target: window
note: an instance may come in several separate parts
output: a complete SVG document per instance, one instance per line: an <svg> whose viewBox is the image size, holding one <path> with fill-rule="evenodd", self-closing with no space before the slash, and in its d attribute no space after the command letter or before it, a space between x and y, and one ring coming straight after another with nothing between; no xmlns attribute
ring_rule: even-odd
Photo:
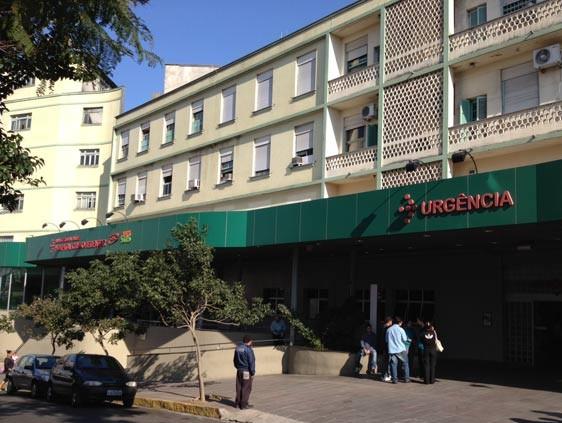
<svg viewBox="0 0 562 423"><path fill-rule="evenodd" d="M516 12L522 9L531 5L536 4L536 0L503 0L503 13L504 15Z"/></svg>
<svg viewBox="0 0 562 423"><path fill-rule="evenodd" d="M165 133L164 136L164 140L163 144L173 143L175 136L175 112L172 112L165 115L164 120L165 125L164 126Z"/></svg>
<svg viewBox="0 0 562 423"><path fill-rule="evenodd" d="M119 155L119 159L123 159L127 158L129 150L129 131L122 131L120 135L121 139L121 143Z"/></svg>
<svg viewBox="0 0 562 423"><path fill-rule="evenodd" d="M200 101L193 102L191 105L192 114L191 119L191 134L196 134L202 132L203 128L203 104L204 106L203 100L198 100Z"/></svg>
<svg viewBox="0 0 562 423"><path fill-rule="evenodd" d="M7 242L13 242L14 240L14 236L12 235L8 235L10 236L0 236L0 243Z"/></svg>
<svg viewBox="0 0 562 423"><path fill-rule="evenodd" d="M269 304L273 310L276 310L278 305L285 303L285 290L282 288L263 288L263 299L265 303Z"/></svg>
<svg viewBox="0 0 562 423"><path fill-rule="evenodd" d="M189 159L188 166L188 183L187 190L199 189L200 184L201 172L201 159L198 155L197 157L193 157Z"/></svg>
<svg viewBox="0 0 562 423"><path fill-rule="evenodd" d="M84 108L83 111L83 124L88 125L101 125L102 121L102 114L103 108L99 107L95 107L97 108Z"/></svg>
<svg viewBox="0 0 562 423"><path fill-rule="evenodd" d="M34 77L30 77L23 86L24 87L33 87L35 84L35 79Z"/></svg>
<svg viewBox="0 0 562 423"><path fill-rule="evenodd" d="M378 129L378 125L376 124L367 125L361 115L354 115L344 119L345 143L343 147L343 152L351 152L374 146L377 144Z"/></svg>
<svg viewBox="0 0 562 423"><path fill-rule="evenodd" d="M268 175L270 172L270 136L261 138L254 140L254 175L257 176Z"/></svg>
<svg viewBox="0 0 562 423"><path fill-rule="evenodd" d="M139 153L143 152L148 151L150 139L150 124L151 123L147 122L141 125L140 139L139 148Z"/></svg>
<svg viewBox="0 0 562 423"><path fill-rule="evenodd" d="M313 123L307 123L309 124L302 125L295 127L295 156L300 157L312 159L313 153ZM311 159L307 162L310 163Z"/></svg>
<svg viewBox="0 0 562 423"><path fill-rule="evenodd" d="M233 173L233 149L231 148L220 151L220 183L224 183L227 182L232 181Z"/></svg>
<svg viewBox="0 0 562 423"><path fill-rule="evenodd" d="M328 289L322 289L310 288L305 290L305 305L308 309L307 312L308 318L312 319L316 318L318 314L328 309Z"/></svg>
<svg viewBox="0 0 562 423"><path fill-rule="evenodd" d="M396 290L396 300L395 315L402 317L404 321L412 320L415 321L418 317L425 321L433 321L435 312L435 291L424 289L411 290L407 289Z"/></svg>
<svg viewBox="0 0 562 423"><path fill-rule="evenodd" d="M272 97L273 75L273 70L270 70L257 75L257 80L256 111L268 108L272 106Z"/></svg>
<svg viewBox="0 0 562 423"><path fill-rule="evenodd" d="M20 195L16 198L16 206L12 212L11 210L11 213L21 212L23 211L24 201L24 194ZM6 206L1 206L0 209L0 213L10 213L10 211Z"/></svg>
<svg viewBox="0 0 562 423"><path fill-rule="evenodd" d="M167 166L162 167L162 176L161 193L161 197L167 197L171 195L172 191L172 171L173 169L171 165Z"/></svg>
<svg viewBox="0 0 562 423"><path fill-rule="evenodd" d="M125 205L126 185L126 178L122 178L118 180L117 193L117 207L124 207Z"/></svg>
<svg viewBox="0 0 562 423"><path fill-rule="evenodd" d="M472 28L483 24L487 22L487 4L483 4L467 11L468 19L468 28Z"/></svg>
<svg viewBox="0 0 562 423"><path fill-rule="evenodd" d="M235 119L235 104L236 88L237 87L233 86L222 91L222 110L221 123L224 123L232 121Z"/></svg>
<svg viewBox="0 0 562 423"><path fill-rule="evenodd" d="M371 293L369 288L365 289L355 289L355 301L359 310L363 313L364 316L368 318L370 313L370 301Z"/></svg>
<svg viewBox="0 0 562 423"><path fill-rule="evenodd" d="M373 63L378 66L380 63L380 46L375 46L374 48Z"/></svg>
<svg viewBox="0 0 562 423"><path fill-rule="evenodd" d="M346 69L347 73L355 72L364 68L367 67L367 36L364 36L354 41L346 44Z"/></svg>
<svg viewBox="0 0 562 423"><path fill-rule="evenodd" d="M147 184L147 175L146 173L142 173L137 176L137 180L135 196L135 201L139 201L143 202L146 200Z"/></svg>
<svg viewBox="0 0 562 423"><path fill-rule="evenodd" d="M17 132L18 131L29 130L31 127L32 113L27 113L29 114L12 115L11 118L11 131Z"/></svg>
<svg viewBox="0 0 562 423"><path fill-rule="evenodd" d="M105 82L101 80L96 80L92 81L87 81L82 82L82 91L85 92L105 91L110 89L110 86Z"/></svg>
<svg viewBox="0 0 562 423"><path fill-rule="evenodd" d="M484 95L473 98L464 100L461 102L460 119L460 123L463 124L470 122L474 122L480 120L487 119L487 97L488 96Z"/></svg>
<svg viewBox="0 0 562 423"><path fill-rule="evenodd" d="M96 207L96 192L76 192L76 209L86 210L95 209Z"/></svg>
<svg viewBox="0 0 562 423"><path fill-rule="evenodd" d="M81 149L80 152L80 165L83 166L90 166L94 167L99 165L99 149Z"/></svg>
<svg viewBox="0 0 562 423"><path fill-rule="evenodd" d="M528 62L502 70L502 91L503 113L509 113L539 106L539 88L538 73L533 67L532 62Z"/></svg>
<svg viewBox="0 0 562 423"><path fill-rule="evenodd" d="M316 61L316 51L314 51L297 58L297 79L296 96L299 96L315 90L315 83Z"/></svg>

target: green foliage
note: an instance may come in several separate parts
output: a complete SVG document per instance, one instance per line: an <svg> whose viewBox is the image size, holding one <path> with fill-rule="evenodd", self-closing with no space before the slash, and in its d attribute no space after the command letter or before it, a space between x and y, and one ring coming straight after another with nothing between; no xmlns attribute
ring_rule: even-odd
<svg viewBox="0 0 562 423"><path fill-rule="evenodd" d="M325 349L320 338L315 333L312 329L306 326L301 320L294 316L292 312L286 306L282 304L278 304L277 308L279 313L291 324L298 333L300 333L312 348L318 351L321 351Z"/></svg>
<svg viewBox="0 0 562 423"><path fill-rule="evenodd" d="M31 77L41 81L39 93L56 80L65 79L93 81L111 73L123 57L135 58L139 62L146 61L153 66L161 60L144 46L152 43L152 37L144 22L133 12L134 7L147 4L149 0L67 0L63 1L43 0L2 0L0 4L0 108L0 115L7 111L5 101L16 89L24 86ZM44 181L31 176L43 164L42 160L29 154L29 150L20 148L21 136L6 131L0 122L0 205L4 205L11 210L15 207L15 199L20 193L12 187L16 182L36 186Z"/></svg>
<svg viewBox="0 0 562 423"><path fill-rule="evenodd" d="M138 254L125 254L122 253L108 256L105 261L97 260L92 261L87 269L79 268L66 274L66 278L71 288L64 297L65 306L69 309L73 317L83 330L92 334L96 340L107 354L106 342L113 344L124 337L127 332L136 330L135 315L141 302L137 286L142 266L142 262Z"/></svg>
<svg viewBox="0 0 562 423"><path fill-rule="evenodd" d="M36 338L42 338L48 334L49 335L52 349L54 355L56 346L65 346L66 349L72 348L74 341L83 339L84 333L75 324L68 309L60 298L47 298L41 299L37 298L29 305L23 304L18 308L17 315L32 320L36 330L31 334Z"/></svg>
<svg viewBox="0 0 562 423"><path fill-rule="evenodd" d="M199 320L225 324L237 325L244 324L249 325L257 323L270 313L270 307L262 302L261 298L255 298L249 302L246 298L244 286L240 283L230 284L216 277L213 267L213 249L206 244L204 238L205 233L199 229L196 221L192 220L188 223L176 226L172 231L173 236L177 242L177 247L152 253L145 261L140 286L141 293L159 314L161 320L166 326L185 327L191 334L195 343L199 386L199 399L205 401L204 383L201 368L202 357L196 331Z"/></svg>
<svg viewBox="0 0 562 423"><path fill-rule="evenodd" d="M0 332L10 333L14 332L13 321L14 319L12 315L1 314L0 317Z"/></svg>

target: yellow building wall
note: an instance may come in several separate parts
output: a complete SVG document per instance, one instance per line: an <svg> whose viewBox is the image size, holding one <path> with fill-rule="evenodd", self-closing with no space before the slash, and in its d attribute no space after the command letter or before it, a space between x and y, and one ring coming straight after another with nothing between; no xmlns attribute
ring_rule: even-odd
<svg viewBox="0 0 562 423"><path fill-rule="evenodd" d="M31 129L18 132L23 136L23 145L31 150L32 154L44 159L45 165L36 172L35 176L42 177L46 183L36 188L23 185L17 185L24 195L24 206L22 212L6 213L0 214L0 236L14 236L14 241L24 241L27 236L56 232L58 223L68 220L78 223L85 218L102 218L107 208L108 185L112 146L112 130L116 116L121 110L122 92L120 88L104 91L82 92L82 81L56 81L53 90L47 89L42 95L38 95L35 87L23 88L16 91L7 101L8 112L3 115L3 124L10 128L12 115L32 113ZM96 192L96 210L76 210L76 192ZM83 110L87 107L103 107L101 125L83 125ZM99 165L95 167L80 166L80 149L99 149ZM75 229L76 225L68 223L65 229ZM47 222L55 223L43 229L42 225ZM96 221L92 219L88 226L94 226Z"/></svg>

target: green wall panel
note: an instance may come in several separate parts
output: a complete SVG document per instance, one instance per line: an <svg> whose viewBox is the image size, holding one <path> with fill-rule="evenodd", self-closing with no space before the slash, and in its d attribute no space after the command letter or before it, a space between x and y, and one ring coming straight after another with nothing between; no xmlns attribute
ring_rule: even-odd
<svg viewBox="0 0 562 423"><path fill-rule="evenodd" d="M33 262L56 259L102 255L109 251L130 251L159 249L165 247L171 239L170 231L178 222L185 223L192 217L199 221L199 227L208 227L207 242L216 248L245 247L365 237L369 237L448 230L459 230L476 227L494 226L562 220L562 161L467 176L390 189L248 211L182 213L178 215L135 221L27 239L26 246L10 247L0 244L0 263L21 263L27 249L27 260ZM403 195L409 194L417 206L421 206L422 201L452 198L463 192L472 195L509 190L515 202L515 206L502 209L487 209L462 213L449 213L437 216L423 216L418 209L408 225L404 221L408 212L400 212L399 207L408 204ZM52 252L49 247L52 239L79 235L80 241L106 239L113 233L127 230L133 231L130 242L118 242L105 248Z"/></svg>
<svg viewBox="0 0 562 423"><path fill-rule="evenodd" d="M4 242L0 244L0 267L34 267L24 262L26 259L26 243L22 242Z"/></svg>

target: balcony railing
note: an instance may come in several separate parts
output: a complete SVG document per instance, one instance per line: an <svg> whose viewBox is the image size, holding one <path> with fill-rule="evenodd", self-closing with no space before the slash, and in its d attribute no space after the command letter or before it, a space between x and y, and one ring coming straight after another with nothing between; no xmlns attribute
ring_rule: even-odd
<svg viewBox="0 0 562 423"><path fill-rule="evenodd" d="M449 128L449 145L454 149L464 149L498 144L512 140L536 136L562 130L562 102L556 102L533 108L507 114Z"/></svg>
<svg viewBox="0 0 562 423"><path fill-rule="evenodd" d="M376 146L358 150L353 152L345 153L329 157L326 158L326 176L331 177L344 175L361 171L371 170L375 168L374 164L376 163L377 150Z"/></svg>
<svg viewBox="0 0 562 423"><path fill-rule="evenodd" d="M450 58L454 59L475 51L494 45L502 43L519 36L526 35L532 32L549 27L562 22L562 8L560 5L560 0L545 0L545 1L533 6L525 8L517 12L497 18L479 26L454 34L450 36Z"/></svg>
<svg viewBox="0 0 562 423"><path fill-rule="evenodd" d="M379 71L378 65L372 65L361 70L341 76L328 82L328 101L332 101L339 98L358 92L366 88L370 87L374 88L378 79Z"/></svg>

